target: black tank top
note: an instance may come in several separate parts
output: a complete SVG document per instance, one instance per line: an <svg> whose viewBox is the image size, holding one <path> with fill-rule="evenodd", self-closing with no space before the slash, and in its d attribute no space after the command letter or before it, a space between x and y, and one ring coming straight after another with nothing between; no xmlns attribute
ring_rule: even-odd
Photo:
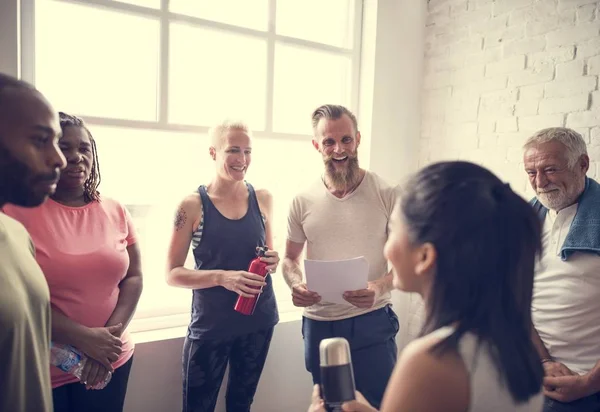
<svg viewBox="0 0 600 412"><path fill-rule="evenodd" d="M203 219L199 229L202 233L198 244L192 244L196 270L248 270L249 264L256 256L256 247L265 245L265 225L253 187L247 183L249 195L247 214L239 220L232 220L225 217L217 210L207 193L206 186L202 185L198 189L202 201L203 211ZM279 320L276 302L273 289L271 276L267 275L266 280L267 284L260 295L254 314L249 316L240 314L233 309L239 295L221 286L193 290L191 322L188 328L188 339L223 339L250 333L274 326ZM200 234L194 233L194 239Z"/></svg>

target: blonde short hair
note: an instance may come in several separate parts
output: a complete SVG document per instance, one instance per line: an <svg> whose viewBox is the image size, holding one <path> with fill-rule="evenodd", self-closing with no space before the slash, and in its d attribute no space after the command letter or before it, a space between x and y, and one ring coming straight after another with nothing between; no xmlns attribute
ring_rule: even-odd
<svg viewBox="0 0 600 412"><path fill-rule="evenodd" d="M225 120L220 123L214 126L210 129L208 133L212 147L216 149L220 148L223 142L223 140L227 132L231 130L236 130L241 131L251 136L250 130L247 124L240 120Z"/></svg>

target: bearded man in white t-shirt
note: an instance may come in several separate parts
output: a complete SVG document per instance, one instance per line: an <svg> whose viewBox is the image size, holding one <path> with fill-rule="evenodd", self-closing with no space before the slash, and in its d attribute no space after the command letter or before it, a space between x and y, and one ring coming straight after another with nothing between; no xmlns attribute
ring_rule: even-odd
<svg viewBox="0 0 600 412"><path fill-rule="evenodd" d="M583 412L600 411L600 185L594 180L586 176L590 163L585 142L580 134L570 129L558 127L541 130L528 139L524 147L524 166L537 197L531 201L543 222L543 251L536 268L532 306L533 338L545 370L544 388L546 397L544 412L555 411L572 411Z"/></svg>
<svg viewBox="0 0 600 412"><path fill-rule="evenodd" d="M284 276L291 289L294 305L305 308L302 329L305 346L305 362L315 384L320 383L319 344L323 338L344 337L349 341L356 386L373 406L379 407L388 380L396 361L397 351L395 340L399 327L398 319L391 307L390 298L392 279L383 251L388 234L387 226L396 198L396 191L373 172L360 168L358 164L358 152L361 136L358 130L356 117L346 107L335 105L324 105L314 111L312 119L314 133L313 146L322 156L326 171L309 189L297 195L292 203L288 219L288 236L283 269ZM343 296L345 303L328 302L306 287L300 261L306 243L306 258L313 260L341 260L364 256L369 263L368 286L362 290L346 291Z"/></svg>

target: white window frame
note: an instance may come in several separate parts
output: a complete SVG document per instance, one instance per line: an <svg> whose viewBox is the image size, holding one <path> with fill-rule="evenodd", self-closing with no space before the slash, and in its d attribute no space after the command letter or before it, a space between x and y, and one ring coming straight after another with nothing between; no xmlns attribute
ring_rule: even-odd
<svg viewBox="0 0 600 412"><path fill-rule="evenodd" d="M181 22L194 27L207 28L267 40L267 82L264 130L253 130L253 135L259 138L306 141L307 135L277 132L273 131L273 113L275 58L275 43L296 46L346 57L351 60L351 88L349 110L358 113L361 70L362 33L364 0L355 0L353 36L353 45L349 48L342 48L297 38L276 34L276 14L277 0L269 0L269 8L268 31L262 31L209 20L168 11L169 0L161 0L161 9L156 9L108 0L53 0L58 2L101 8L151 18L158 20L160 37L159 80L157 98L157 121L142 121L92 116L85 113L74 113L83 116L89 125L162 131L189 132L206 135L210 126L202 126L174 123L169 121L169 65L170 23ZM35 0L20 0L20 71L22 80L35 84ZM146 310L140 316L136 313L128 329L133 332L148 332L160 330L174 329L178 331L189 323L189 309L184 312L174 307L165 307L155 310ZM300 319L301 311L280 314L282 322ZM161 274L153 273L146 276L164 278Z"/></svg>
<svg viewBox="0 0 600 412"><path fill-rule="evenodd" d="M261 31L171 12L168 11L169 0L161 0L161 9L155 9L109 0L53 0L68 3L96 7L157 19L160 23L160 46L158 97L158 121L139 121L93 116L84 113L80 113L89 125L111 126L115 127L190 132L206 134L210 126L201 126L171 123L168 117L169 97L169 25L173 22L182 22L195 27L204 27L261 39L267 39L267 91L264 130L252 130L255 136L261 138L290 139L305 139L307 135L301 134L273 132L273 112L275 57L275 43L279 43L297 46L347 57L351 59L352 65L351 91L349 109L356 112L358 108L361 53L361 37L363 4L364 0L355 0L353 42L352 48L343 48L277 34L276 29L276 10L277 0L269 0L269 22L267 31ZM35 84L35 0L21 0L21 79Z"/></svg>

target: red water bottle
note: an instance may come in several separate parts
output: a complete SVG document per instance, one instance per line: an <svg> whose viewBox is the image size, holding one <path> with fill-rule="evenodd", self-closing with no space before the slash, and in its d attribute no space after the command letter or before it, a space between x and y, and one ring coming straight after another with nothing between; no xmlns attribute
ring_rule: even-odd
<svg viewBox="0 0 600 412"><path fill-rule="evenodd" d="M266 268L268 264L260 260L265 254L269 247L265 246L257 248L257 257L251 261L248 270L248 272L260 275L265 278L269 271ZM252 315L254 311L259 298L260 294L249 297L239 296L234 307L235 310L245 315ZM258 286L250 286L255 289L260 289Z"/></svg>

